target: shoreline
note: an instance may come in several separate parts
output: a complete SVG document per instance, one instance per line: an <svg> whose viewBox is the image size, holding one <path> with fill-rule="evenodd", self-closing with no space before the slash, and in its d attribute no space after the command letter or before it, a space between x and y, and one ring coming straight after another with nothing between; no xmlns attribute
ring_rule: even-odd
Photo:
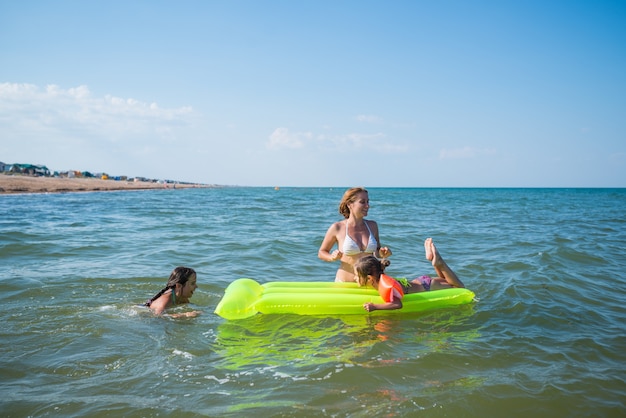
<svg viewBox="0 0 626 418"><path fill-rule="evenodd" d="M218 187L215 185L211 185L191 183L162 183L147 181L107 180L95 178L71 178L49 177L41 177L22 175L12 175L0 174L0 195L13 194L50 193L84 192L105 191L171 189L205 188Z"/></svg>

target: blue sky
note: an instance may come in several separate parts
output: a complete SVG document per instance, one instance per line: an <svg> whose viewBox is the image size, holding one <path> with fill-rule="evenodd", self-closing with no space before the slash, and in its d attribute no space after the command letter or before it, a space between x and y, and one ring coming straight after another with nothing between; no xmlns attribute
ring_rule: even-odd
<svg viewBox="0 0 626 418"><path fill-rule="evenodd" d="M0 162L45 164L52 170L77 170L228 185L267 186L466 187L626 187L626 1L323 1L183 1L64 1L0 0Z"/></svg>

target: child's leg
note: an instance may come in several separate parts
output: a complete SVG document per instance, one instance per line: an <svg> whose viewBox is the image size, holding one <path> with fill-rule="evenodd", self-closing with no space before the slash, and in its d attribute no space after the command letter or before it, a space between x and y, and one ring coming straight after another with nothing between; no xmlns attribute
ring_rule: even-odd
<svg viewBox="0 0 626 418"><path fill-rule="evenodd" d="M425 248L426 257L432 264L438 277L434 278L431 286L431 290L435 290L450 287L458 287L463 288L465 287L454 271L450 268L440 255L431 238L426 239L424 244Z"/></svg>

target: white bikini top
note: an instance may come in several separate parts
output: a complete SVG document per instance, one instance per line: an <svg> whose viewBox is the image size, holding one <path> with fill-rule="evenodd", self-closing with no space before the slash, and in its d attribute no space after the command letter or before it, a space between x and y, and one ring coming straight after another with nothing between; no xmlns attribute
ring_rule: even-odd
<svg viewBox="0 0 626 418"><path fill-rule="evenodd" d="M366 247L363 251L356 242L349 236L348 231L348 225L346 220L346 232L345 239L343 245L343 254L349 256L356 255L362 253L374 253L378 246L378 244L369 227L367 221L364 221L369 233L368 243Z"/></svg>

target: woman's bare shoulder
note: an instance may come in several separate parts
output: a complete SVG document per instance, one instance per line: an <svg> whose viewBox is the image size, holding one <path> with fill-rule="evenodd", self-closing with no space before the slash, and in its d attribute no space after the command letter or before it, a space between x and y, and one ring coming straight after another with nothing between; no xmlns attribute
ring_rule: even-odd
<svg viewBox="0 0 626 418"><path fill-rule="evenodd" d="M344 221L338 221L330 225L329 230L339 231L342 230L345 223Z"/></svg>
<svg viewBox="0 0 626 418"><path fill-rule="evenodd" d="M367 222L368 226L378 229L378 226L376 221L368 219L366 219L365 222Z"/></svg>

